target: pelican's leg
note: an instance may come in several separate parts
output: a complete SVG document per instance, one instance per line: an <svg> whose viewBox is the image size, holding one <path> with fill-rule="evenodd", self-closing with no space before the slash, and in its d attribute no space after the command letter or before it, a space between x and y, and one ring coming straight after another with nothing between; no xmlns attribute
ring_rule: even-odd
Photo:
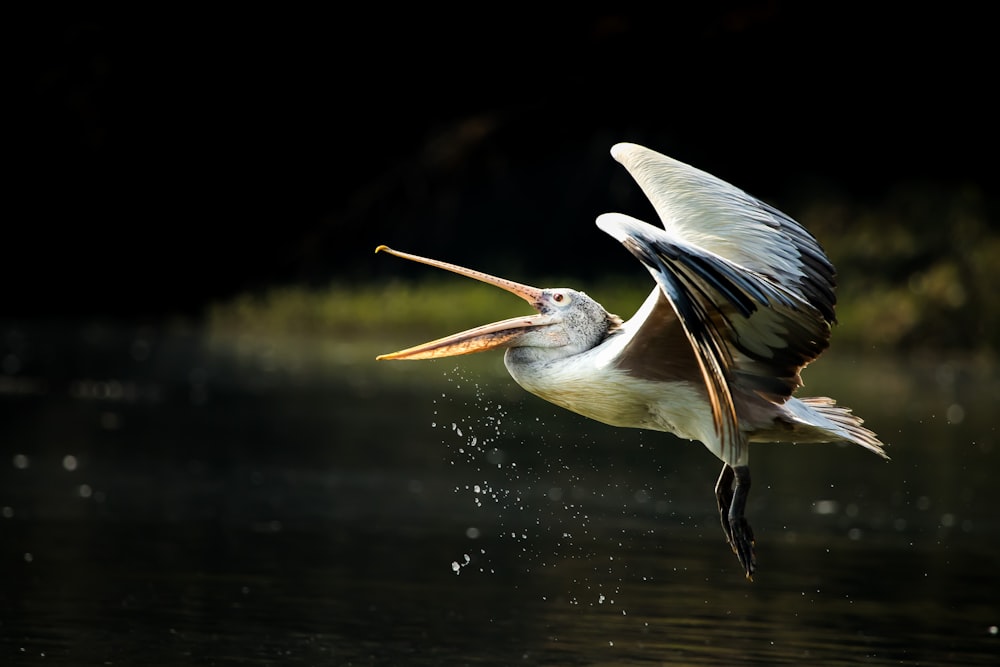
<svg viewBox="0 0 1000 667"><path fill-rule="evenodd" d="M745 570L747 578L751 580L756 567L753 532L744 515L745 506L751 485L749 466L731 466L725 464L715 489L721 522L728 542Z"/></svg>
<svg viewBox="0 0 1000 667"><path fill-rule="evenodd" d="M727 543L736 551L733 544L731 528L729 522L729 513L733 497L733 487L734 473L732 467L725 463L716 484L715 491L720 518L726 539Z"/></svg>

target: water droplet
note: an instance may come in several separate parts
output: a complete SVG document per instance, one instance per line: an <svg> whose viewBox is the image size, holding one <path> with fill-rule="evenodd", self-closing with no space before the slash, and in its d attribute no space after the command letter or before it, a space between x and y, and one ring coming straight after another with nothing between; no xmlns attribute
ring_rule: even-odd
<svg viewBox="0 0 1000 667"><path fill-rule="evenodd" d="M960 424L964 419L964 408L958 404L952 404L947 409L946 413L947 421L951 424Z"/></svg>
<svg viewBox="0 0 1000 667"><path fill-rule="evenodd" d="M836 514L838 510L838 502L835 500L819 500L814 503L814 512L823 515L827 515Z"/></svg>

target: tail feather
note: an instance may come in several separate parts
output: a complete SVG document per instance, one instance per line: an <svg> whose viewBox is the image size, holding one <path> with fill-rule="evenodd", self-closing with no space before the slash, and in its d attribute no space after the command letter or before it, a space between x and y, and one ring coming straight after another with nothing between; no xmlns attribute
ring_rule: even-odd
<svg viewBox="0 0 1000 667"><path fill-rule="evenodd" d="M886 459L890 457L884 452L884 445L875 433L863 426L864 420L853 414L850 408L837 405L833 399L826 397L809 397L796 400L808 410L809 415L796 414L797 420L827 432L832 436L831 440L844 440L858 444Z"/></svg>

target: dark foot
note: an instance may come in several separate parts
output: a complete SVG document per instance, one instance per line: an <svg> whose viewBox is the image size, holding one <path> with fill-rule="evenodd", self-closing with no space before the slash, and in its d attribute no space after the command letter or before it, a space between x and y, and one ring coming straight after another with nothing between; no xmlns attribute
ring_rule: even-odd
<svg viewBox="0 0 1000 667"><path fill-rule="evenodd" d="M748 466L724 466L716 485L715 491L722 525L727 541L738 558L745 571L747 579L751 580L756 568L753 531L743 515L751 484Z"/></svg>

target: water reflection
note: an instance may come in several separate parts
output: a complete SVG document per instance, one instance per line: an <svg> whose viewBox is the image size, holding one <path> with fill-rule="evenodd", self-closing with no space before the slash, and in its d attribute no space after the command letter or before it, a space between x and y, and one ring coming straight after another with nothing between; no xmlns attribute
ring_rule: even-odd
<svg viewBox="0 0 1000 667"><path fill-rule="evenodd" d="M45 330L21 327L0 374L0 553L6 574L0 587L0 649L14 664L148 663L152 656L164 663L601 665L606 664L990 664L997 648L995 548L999 523L990 505L997 460L992 412L1000 398L1000 383L990 367L977 364L826 359L806 373L810 392L841 396L892 444L888 465L853 447L759 445L753 455L757 482L749 510L758 535L759 576L748 585L723 543L712 496L717 461L702 448L662 435L599 426L522 394L490 357L453 364L374 365L367 344L209 339L198 334L103 328Z"/></svg>

